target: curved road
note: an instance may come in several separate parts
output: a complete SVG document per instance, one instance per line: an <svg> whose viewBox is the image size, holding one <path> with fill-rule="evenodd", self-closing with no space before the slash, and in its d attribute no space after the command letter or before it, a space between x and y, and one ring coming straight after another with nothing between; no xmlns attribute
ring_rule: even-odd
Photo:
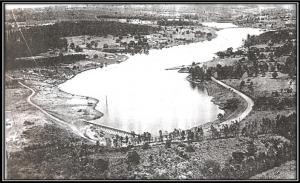
<svg viewBox="0 0 300 183"><path fill-rule="evenodd" d="M87 133L86 128L83 133L74 126L67 122L60 119L49 113L31 101L31 99L36 93L33 89L19 81L18 82L19 84L28 89L32 92L30 96L28 96L27 101L30 104L39 110L51 119L63 125L67 126L76 134L84 138L95 142L97 139L89 137ZM229 124L233 122L233 121L237 121L239 122L245 118L251 111L254 105L254 103L252 99L241 92L212 77L211 76L212 81L213 81L226 88L234 92L239 95L247 102L247 106L246 110L242 112L239 116L232 119L229 119L220 123L221 124ZM115 131L116 130L111 128L107 129L111 132ZM102 127L100 125L92 123L94 125ZM15 79L13 77L7 76L11 79ZM118 130L115 132L120 133L119 130L115 129ZM192 81L196 84L198 82ZM104 127L104 131L107 130ZM209 129L203 129L206 131ZM87 122L90 123L92 122Z"/></svg>
<svg viewBox="0 0 300 183"><path fill-rule="evenodd" d="M247 103L247 107L238 117L231 119L225 121L220 123L221 124L229 124L233 121L237 121L240 122L242 120L251 112L254 105L254 101L249 97L241 92L222 82L218 80L213 77L211 77L212 80L222 86L234 92L242 97Z"/></svg>
<svg viewBox="0 0 300 183"><path fill-rule="evenodd" d="M219 123L220 125L222 124L226 124L230 125L232 122L236 121L240 122L242 120L251 112L254 105L254 101L249 97L241 92L228 85L224 83L219 80L218 80L213 77L211 77L212 81L213 81L218 84L234 92L242 97L247 103L247 108L237 117L230 119L227 120ZM194 83L199 84L199 82L193 81L188 78L187 79L187 80ZM209 128L207 128L202 130L206 131L208 131L211 129ZM219 127L214 127L217 128Z"/></svg>
<svg viewBox="0 0 300 183"><path fill-rule="evenodd" d="M48 117L53 120L63 125L67 126L75 133L80 136L84 138L86 138L87 137L75 127L67 122L60 119L49 113L43 109L39 106L32 102L31 99L36 93L33 89L19 81L18 82L19 84L28 89L32 92L28 98L27 97L27 102L39 110L43 113ZM15 79L9 76L6 76L9 78L14 80Z"/></svg>
<svg viewBox="0 0 300 183"><path fill-rule="evenodd" d="M88 126L81 131L74 126L67 122L58 118L55 116L49 113L42 108L36 104L32 102L31 98L36 94L35 90L30 87L19 81L18 82L19 84L28 89L32 92L28 97L27 100L28 103L36 108L46 115L46 116L62 125L69 127L74 133L82 137L91 141L95 142L100 139L98 139L93 136L94 134L95 133L90 133L89 126ZM116 129L109 127L104 126L87 121L84 121L87 123L98 127L102 130L101 131L111 134L117 134L122 136L131 135L131 134L132 133L121 130ZM9 76L6 76L9 78L15 80L15 79Z"/></svg>

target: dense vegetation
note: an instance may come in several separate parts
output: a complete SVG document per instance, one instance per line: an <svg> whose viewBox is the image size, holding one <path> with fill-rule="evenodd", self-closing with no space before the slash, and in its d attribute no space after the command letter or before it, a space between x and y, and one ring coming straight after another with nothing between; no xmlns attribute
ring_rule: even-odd
<svg viewBox="0 0 300 183"><path fill-rule="evenodd" d="M6 55L7 61L18 57L35 55L47 51L48 49L61 48L67 48L67 40L62 37L68 36L91 35L104 36L110 34L116 36L131 34L134 35L144 34L148 34L157 29L155 28L144 25L138 25L122 23L118 22L88 21L72 22L61 22L50 25L31 27L27 29L22 29L23 37L19 31L14 31L6 30ZM29 52L24 39L24 37L26 41L32 53Z"/></svg>
<svg viewBox="0 0 300 183"><path fill-rule="evenodd" d="M296 30L294 29L285 29L283 30L273 31L269 31L261 34L258 36L252 36L248 35L247 39L245 42L245 46L247 47L252 46L258 44L267 44L271 39L273 43L279 43L282 41L290 40L292 39L296 39Z"/></svg>
<svg viewBox="0 0 300 183"><path fill-rule="evenodd" d="M257 36L252 36L248 35L247 39L245 40L244 45L247 49L245 50L241 50L233 51L233 48L229 48L226 50L217 52L216 55L221 59L240 56L241 58L236 64L223 66L219 64L215 67L211 67L207 68L206 72L200 67L193 64L189 71L193 79L209 79L213 73L217 73L217 79L240 79L245 72L250 77L256 77L260 74L265 75L265 73L269 71L274 73L272 74L273 78L277 78L279 72L287 74L292 78L296 75L296 67L297 63L296 54L296 50L297 46L294 41L295 39L295 33L291 30L281 30L279 31L270 31ZM287 57L285 61L280 63L274 60L284 56ZM254 45L259 44L266 44L266 47L258 48ZM276 42L277 46L273 46Z"/></svg>
<svg viewBox="0 0 300 183"><path fill-rule="evenodd" d="M196 25L196 23L188 21L178 20L174 20L168 21L170 20L161 20L157 22L158 25L163 26L183 26Z"/></svg>
<svg viewBox="0 0 300 183"><path fill-rule="evenodd" d="M279 83L283 81L292 83L297 73L297 57L296 50L297 46L295 41L296 37L295 30L285 29L284 30L270 31L257 36L248 36L244 43L244 49L235 51L231 48L216 53L219 59L229 59L238 57L237 61L232 64L224 65L218 64L214 67L207 68L198 66L193 63L191 68L189 68L190 75L192 79L204 80L214 76L219 79L226 80L237 79L240 83L239 89L253 98L255 104L253 111L258 118L244 121L245 126L241 128L234 128L234 125L227 126L225 125L219 130L211 126L212 138L228 138L238 130L241 136L256 139L268 136L272 138L260 140L265 146L265 150L258 150L252 139L249 143L246 152L236 152L232 153L232 157L227 161L224 167L221 167L219 162L208 160L203 165L204 178L220 179L246 179L261 172L280 165L284 162L296 159L296 144L297 114L293 113L288 115L276 115L277 111L288 111L296 108L296 92L291 88L282 88L274 91L266 89L262 94L256 84L251 81L252 78L257 81L256 78L266 77L267 71L272 79L279 80L275 83ZM259 118L260 112L269 111L275 112L271 116ZM287 77L279 73L287 74L290 77Z"/></svg>

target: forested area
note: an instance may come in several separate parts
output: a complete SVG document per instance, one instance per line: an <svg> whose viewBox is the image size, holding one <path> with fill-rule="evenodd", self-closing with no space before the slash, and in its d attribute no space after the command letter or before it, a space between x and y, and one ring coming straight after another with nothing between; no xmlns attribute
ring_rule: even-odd
<svg viewBox="0 0 300 183"><path fill-rule="evenodd" d="M156 30L156 28L149 26L143 25L139 25L124 23L117 22L99 21L83 21L77 22L70 21L66 22L59 22L52 25L39 26L27 28L23 28L19 31L6 30L6 38L5 42L6 46L6 60L12 60L19 57L30 56L38 54L46 51L49 49L62 48L66 48L68 45L67 40L63 37L69 36L92 35L101 36L105 36L109 34L116 36L123 36L128 34L135 35L139 35L148 34ZM27 45L30 49L30 51L28 50ZM23 38L22 33L24 36Z"/></svg>
<svg viewBox="0 0 300 183"><path fill-rule="evenodd" d="M186 26L193 25L197 25L196 23L188 21L178 20L172 20L170 21L166 20L161 20L157 22L158 25L163 26Z"/></svg>
<svg viewBox="0 0 300 183"><path fill-rule="evenodd" d="M294 29L283 29L285 30L275 31L270 31L260 34L262 35L256 36L252 36L248 35L247 39L245 42L245 47L253 46L254 45L259 44L263 44L268 43L271 39L273 43L279 43L283 41L288 40L295 39L296 37L296 30Z"/></svg>

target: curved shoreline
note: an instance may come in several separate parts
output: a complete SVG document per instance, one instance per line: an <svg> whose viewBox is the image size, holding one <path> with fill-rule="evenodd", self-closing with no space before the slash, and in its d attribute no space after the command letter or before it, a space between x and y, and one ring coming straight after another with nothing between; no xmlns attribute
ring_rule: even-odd
<svg viewBox="0 0 300 183"><path fill-rule="evenodd" d="M218 126L216 126L217 129L220 124L226 124L231 125L229 124L235 121L241 122L240 121L242 120L251 112L254 105L254 103L252 99L241 92L226 84L218 80L213 77L211 77L211 80L217 84L224 87L229 90L240 96L243 100L247 102L247 108L243 111L239 113L237 117L227 119L224 121L222 121L218 122ZM207 122L203 124L196 126L197 127L203 126L203 129L207 131L209 127L206 125L211 124L215 124L215 121L211 122ZM193 81L189 78L187 76L187 80L196 84L199 84L199 82ZM217 103L216 105L218 105ZM194 126L193 128L195 128Z"/></svg>
<svg viewBox="0 0 300 183"><path fill-rule="evenodd" d="M245 111L241 112L238 113L238 117L221 122L223 124L228 123L233 120L234 120L234 121L238 119L240 121L241 118L244 119L244 117L249 114L252 108L253 104L252 105L251 101L246 101L248 100L247 96L245 96L241 94L234 90L235 92L233 93L235 93L242 97L247 103L247 108L245 113ZM89 96L87 96L87 97L95 99L97 101L95 105L93 106L94 108L94 110L99 111L96 108L96 107L99 102L99 100ZM102 116L97 118L93 119L95 120L90 120L87 122L94 123L91 121L93 121L102 117L104 117ZM205 124L207 124L205 125L209 124L213 122L205 122L204 124L198 125L196 126L201 126ZM236 28L241 28L239 27L233 27ZM235 116L235 115L233 112L232 114ZM226 85L227 87L224 88L230 87ZM60 90L64 92L66 91ZM251 106L250 108L249 110L249 106ZM99 112L101 112L103 114L100 110ZM221 28L224 29L226 28ZM201 40L200 42L202 42ZM95 69L94 67L93 69ZM71 94L70 92L69 94ZM217 103L216 105L218 105ZM95 125L97 125L96 123ZM194 128L193 126L192 128ZM246 115L245 114L246 112Z"/></svg>
<svg viewBox="0 0 300 183"><path fill-rule="evenodd" d="M71 77L65 80L63 80L60 82L54 84L53 88L57 88L60 92L63 92L70 95L74 96L83 97L87 97L90 99L94 100L95 102L92 107L94 111L96 111L102 114L101 116L96 116L94 119L90 120L86 120L85 122L90 124L97 125L101 127L103 126L105 128L112 128L113 130L113 127L101 125L93 122L94 121L104 116L104 114L100 111L96 109L97 105L100 101L97 99L93 97L85 95L78 95L71 93L65 91L59 88L59 84L60 85L73 78L77 75L86 71L87 71L100 68L100 66L96 66L94 67L85 69L80 71L76 73ZM215 32L214 31L212 39L214 39L218 36L216 32L222 29L215 28L213 29L219 30ZM182 45L186 45L184 44L172 45L172 44L169 46L163 48L169 48L178 46ZM207 40L202 40L189 43L186 44L188 44L197 43L206 41L210 41L206 39ZM128 60L130 55L126 55L128 54L124 55L126 58L122 60L122 62ZM122 131L127 132L121 129L115 129L118 130ZM112 64L116 64L107 62L109 63L108 65ZM158 50L156 49L151 49L154 50ZM116 55L118 55L117 53ZM128 133L130 133L129 131Z"/></svg>
<svg viewBox="0 0 300 183"><path fill-rule="evenodd" d="M30 87L19 81L18 82L19 84L24 87L30 90L31 92L31 93L27 98L27 102L31 105L39 110L47 116L53 120L57 121L58 122L63 125L66 125L67 126L75 132L76 132L76 134L82 137L84 137L84 135L80 133L77 129L68 123L49 113L39 106L32 101L31 98L36 94L35 90ZM12 79L13 79L12 77L8 76L6 77L8 77Z"/></svg>
<svg viewBox="0 0 300 183"><path fill-rule="evenodd" d="M237 121L240 122L242 120L251 112L254 105L254 101L249 97L243 93L224 83L219 80L218 80L213 77L211 77L212 81L213 81L226 88L234 92L240 96L247 102L247 106L246 110L243 111L239 116L232 119L229 119L220 123L221 124L228 124L233 121Z"/></svg>

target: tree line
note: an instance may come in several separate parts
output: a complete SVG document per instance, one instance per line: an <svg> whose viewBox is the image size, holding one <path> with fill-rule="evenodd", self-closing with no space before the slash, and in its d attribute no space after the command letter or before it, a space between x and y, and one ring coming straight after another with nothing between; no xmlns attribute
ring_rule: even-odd
<svg viewBox="0 0 300 183"><path fill-rule="evenodd" d="M248 47L259 44L267 44L271 39L273 43L279 43L283 41L294 39L296 39L296 30L294 29L282 29L284 30L270 31L266 32L261 34L257 36L253 35L252 36L248 35L246 40L245 41L245 46Z"/></svg>
<svg viewBox="0 0 300 183"><path fill-rule="evenodd" d="M178 20L169 20L171 21L167 20L163 19L164 20L157 21L157 24L160 26L184 26L199 25L196 23L188 21L184 21L180 19Z"/></svg>
<svg viewBox="0 0 300 183"><path fill-rule="evenodd" d="M21 29L22 34L18 31L10 29L11 30L6 29L6 33L5 42L6 46L5 53L7 60L11 60L19 57L30 56L45 52L49 49L59 48L63 48L67 47L67 41L62 37L73 36L88 35L105 36L109 34L116 36L131 34L133 35L140 34L149 34L158 29L153 27L145 25L139 25L116 22L102 21L80 21L76 22L72 21L67 21L65 22L59 22L52 25L39 26ZM28 52L27 44L30 49ZM23 39L22 33L25 37Z"/></svg>

